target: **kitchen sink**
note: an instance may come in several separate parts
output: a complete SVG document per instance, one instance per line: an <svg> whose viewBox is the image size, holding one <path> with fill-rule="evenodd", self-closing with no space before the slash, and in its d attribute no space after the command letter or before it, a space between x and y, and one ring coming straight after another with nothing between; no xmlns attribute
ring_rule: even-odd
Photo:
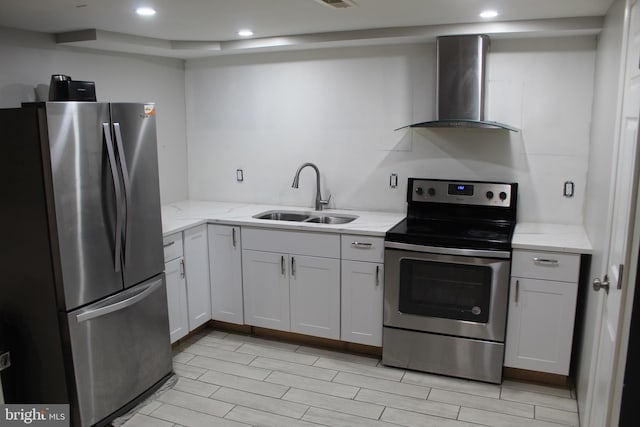
<svg viewBox="0 0 640 427"><path fill-rule="evenodd" d="M330 214L326 214L311 212L279 211L273 210L275 211L268 211L257 214L252 218L269 220L286 221L303 222L325 224L342 224L349 223L359 217L354 215Z"/></svg>
<svg viewBox="0 0 640 427"><path fill-rule="evenodd" d="M293 212L279 211L268 211L255 215L254 218L259 219L263 219L285 221L295 221L300 222L309 219L310 215L306 213Z"/></svg>
<svg viewBox="0 0 640 427"><path fill-rule="evenodd" d="M356 217L352 216L336 215L320 215L318 216L314 216L304 221L307 222L312 223L333 224L343 224L352 222Z"/></svg>

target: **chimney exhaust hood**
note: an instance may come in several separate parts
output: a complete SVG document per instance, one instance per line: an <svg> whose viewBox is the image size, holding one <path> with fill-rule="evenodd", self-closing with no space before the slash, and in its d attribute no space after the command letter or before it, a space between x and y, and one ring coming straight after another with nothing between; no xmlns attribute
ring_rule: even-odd
<svg viewBox="0 0 640 427"><path fill-rule="evenodd" d="M488 35L458 35L436 37L437 59L437 104L436 108L437 120L413 124L399 128L413 127L438 128L472 128L501 129L518 132L517 128L498 122L485 120L484 115L486 67L486 59L490 41Z"/></svg>

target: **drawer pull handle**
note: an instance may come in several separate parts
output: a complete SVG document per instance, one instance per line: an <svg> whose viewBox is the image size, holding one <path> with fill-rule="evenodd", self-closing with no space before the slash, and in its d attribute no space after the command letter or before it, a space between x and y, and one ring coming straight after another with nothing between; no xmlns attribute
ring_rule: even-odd
<svg viewBox="0 0 640 427"><path fill-rule="evenodd" d="M362 242L352 242L351 246L355 248L368 249L372 248L373 244L372 243Z"/></svg>
<svg viewBox="0 0 640 427"><path fill-rule="evenodd" d="M554 265L554 266L559 264L559 261L554 259L547 259L535 257L536 258L533 258L534 263L544 265Z"/></svg>
<svg viewBox="0 0 640 427"><path fill-rule="evenodd" d="M169 242L163 245L164 249L165 248L169 247L175 244L175 241L170 241L172 242Z"/></svg>

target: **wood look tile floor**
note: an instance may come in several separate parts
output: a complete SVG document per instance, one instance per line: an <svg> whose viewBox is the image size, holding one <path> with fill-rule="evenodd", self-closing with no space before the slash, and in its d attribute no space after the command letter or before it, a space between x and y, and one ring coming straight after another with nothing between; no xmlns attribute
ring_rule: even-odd
<svg viewBox="0 0 640 427"><path fill-rule="evenodd" d="M124 427L275 426L432 426L437 427L460 426L579 426L576 399L570 389L505 380L501 386L386 367L376 358L331 351L213 330L205 330L189 339L174 350L174 370L177 376L175 384L143 405L125 422Z"/></svg>

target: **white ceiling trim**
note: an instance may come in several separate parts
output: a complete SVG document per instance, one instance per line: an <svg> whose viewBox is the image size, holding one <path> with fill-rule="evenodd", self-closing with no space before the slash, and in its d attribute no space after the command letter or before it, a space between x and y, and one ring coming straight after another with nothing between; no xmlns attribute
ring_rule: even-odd
<svg viewBox="0 0 640 427"><path fill-rule="evenodd" d="M597 35L602 29L604 17L579 17L577 18L566 18L444 25L400 27L331 32L229 41L187 41L165 40L94 29L67 32L55 34L55 40L57 44L93 49L186 59L258 51L275 51L361 45L375 45L399 43L429 42L442 35L465 34L486 34L499 38L545 37L556 36Z"/></svg>

